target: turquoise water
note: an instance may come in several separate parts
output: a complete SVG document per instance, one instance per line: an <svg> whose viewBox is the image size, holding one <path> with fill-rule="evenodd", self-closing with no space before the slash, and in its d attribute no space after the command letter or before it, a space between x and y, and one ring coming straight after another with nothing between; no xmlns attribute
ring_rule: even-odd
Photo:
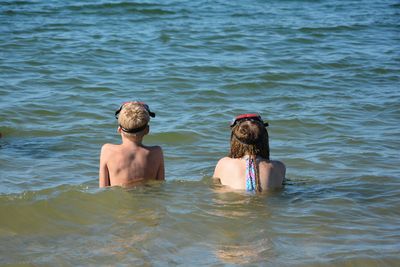
<svg viewBox="0 0 400 267"><path fill-rule="evenodd" d="M0 1L0 224L0 265L143 265L147 266L184 265L230 266L234 265L291 266L395 266L400 264L400 184L400 126L400 2L394 1L205 1ZM101 145L106 142L119 143L114 112L126 100L146 101L158 116L151 121L151 132L144 143L162 145L166 163L166 182L126 190L115 188L101 191L97 187L98 158ZM227 191L212 184L210 180L216 161L228 153L229 122L234 115L246 112L259 112L269 123L271 158L285 161L289 181L284 190L259 196Z"/></svg>

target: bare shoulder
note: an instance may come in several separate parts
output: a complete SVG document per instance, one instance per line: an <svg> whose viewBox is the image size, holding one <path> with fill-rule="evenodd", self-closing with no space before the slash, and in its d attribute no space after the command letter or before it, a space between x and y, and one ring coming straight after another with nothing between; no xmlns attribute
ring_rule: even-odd
<svg viewBox="0 0 400 267"><path fill-rule="evenodd" d="M221 175L226 172L226 170L230 168L232 160L232 159L228 157L224 157L220 159L219 159L215 167L214 174L213 176L216 177L220 177L221 179Z"/></svg>
<svg viewBox="0 0 400 267"><path fill-rule="evenodd" d="M276 160L273 160L271 161L272 167L278 169L284 176L286 172L286 167L284 163L280 161Z"/></svg>
<svg viewBox="0 0 400 267"><path fill-rule="evenodd" d="M218 167L218 165L221 166L229 164L232 162L232 158L228 157L224 157L220 159L219 158L217 165Z"/></svg>
<svg viewBox="0 0 400 267"><path fill-rule="evenodd" d="M283 162L276 160L272 160L270 161L274 167L276 167L285 168L285 164Z"/></svg>
<svg viewBox="0 0 400 267"><path fill-rule="evenodd" d="M102 146L100 155L101 159L107 161L115 155L119 153L120 153L121 149L120 150L120 145L111 144L107 143Z"/></svg>
<svg viewBox="0 0 400 267"><path fill-rule="evenodd" d="M161 146L155 145L157 146L146 146L146 147L150 152L159 154L163 154L163 151Z"/></svg>
<svg viewBox="0 0 400 267"><path fill-rule="evenodd" d="M161 147L162 146L146 146L146 148L151 156L151 157L160 161L161 162L163 162L164 154L163 156L163 151Z"/></svg>
<svg viewBox="0 0 400 267"><path fill-rule="evenodd" d="M115 150L119 147L119 145L111 144L107 143L103 145L101 149L101 153L104 154L108 153Z"/></svg>

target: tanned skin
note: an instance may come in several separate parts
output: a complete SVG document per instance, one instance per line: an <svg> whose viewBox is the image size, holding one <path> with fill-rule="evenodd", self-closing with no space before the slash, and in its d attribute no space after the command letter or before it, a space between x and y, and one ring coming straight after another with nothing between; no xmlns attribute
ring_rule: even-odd
<svg viewBox="0 0 400 267"><path fill-rule="evenodd" d="M244 190L246 189L246 183L245 179L246 175L246 160L242 158L236 158L224 157L218 161L214 172L213 177L218 178L222 184L228 186L233 189ZM285 177L286 169L285 165L279 161L271 161L257 156L257 162L259 173L260 182L263 189L274 189L281 188L283 181Z"/></svg>
<svg viewBox="0 0 400 267"><path fill-rule="evenodd" d="M126 135L119 126L117 131L121 134L122 144L117 145L113 144L104 144L101 150L99 170L99 187L116 186L128 187L135 184L150 180L165 180L165 176L163 152L161 146L146 146L142 144L143 138L145 135L149 133L149 125L146 129L134 136Z"/></svg>

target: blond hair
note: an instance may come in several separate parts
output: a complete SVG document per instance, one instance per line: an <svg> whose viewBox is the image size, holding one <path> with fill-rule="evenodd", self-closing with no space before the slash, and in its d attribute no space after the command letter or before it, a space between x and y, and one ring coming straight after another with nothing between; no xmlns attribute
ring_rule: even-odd
<svg viewBox="0 0 400 267"><path fill-rule="evenodd" d="M125 134L134 136L138 134L142 133L142 131L135 133L130 133L126 131L138 129L147 126L148 122L150 121L150 117L149 113L146 109L141 103L137 102L130 102L125 104L124 104L119 114L118 118L118 122L124 133Z"/></svg>

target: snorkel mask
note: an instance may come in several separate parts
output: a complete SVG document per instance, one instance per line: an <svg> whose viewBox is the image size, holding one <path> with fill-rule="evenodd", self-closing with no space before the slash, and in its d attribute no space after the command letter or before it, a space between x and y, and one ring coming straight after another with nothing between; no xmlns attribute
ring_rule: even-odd
<svg viewBox="0 0 400 267"><path fill-rule="evenodd" d="M142 102L134 101L130 101L122 103L120 107L115 113L115 118L118 119L118 116L122 109L125 104L130 103L135 103L143 106L147 112L148 112L150 117L154 118L157 115L153 112L151 112L149 107L146 103Z"/></svg>
<svg viewBox="0 0 400 267"><path fill-rule="evenodd" d="M243 121L250 121L259 122L265 126L265 127L269 126L268 122L264 122L259 114L255 113L251 113L247 114L242 114L237 116L231 121L230 126L232 128L236 126L238 124Z"/></svg>
<svg viewBox="0 0 400 267"><path fill-rule="evenodd" d="M123 108L125 104L132 103L134 103L140 105L148 112L149 116L153 118L155 117L155 113L150 111L150 109L148 105L143 102L134 101L130 101L128 102L124 102L120 107L115 113L115 117L118 121L119 112L120 113ZM120 124L119 126L123 132L130 133L137 133L142 131L146 128L148 124L146 122L146 124L138 128L132 129L127 129L123 127Z"/></svg>

